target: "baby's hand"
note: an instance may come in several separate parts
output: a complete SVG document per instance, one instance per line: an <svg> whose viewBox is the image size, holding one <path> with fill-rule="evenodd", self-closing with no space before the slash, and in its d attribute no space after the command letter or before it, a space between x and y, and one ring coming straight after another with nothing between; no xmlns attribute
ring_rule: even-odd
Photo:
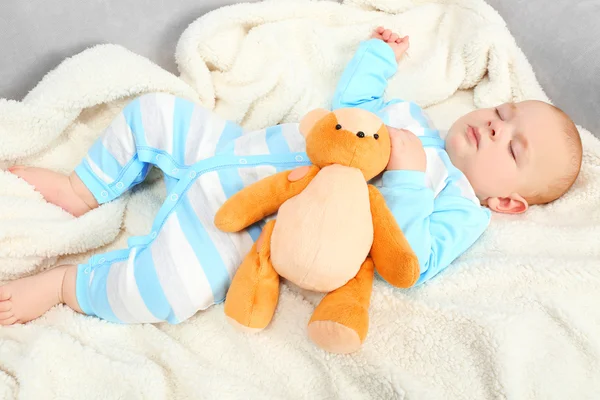
<svg viewBox="0 0 600 400"><path fill-rule="evenodd" d="M408 50L409 46L409 37L407 36L401 38L398 34L395 33L390 30L380 26L372 33L372 38L383 40L385 42L391 47L394 52L397 61L399 61L403 54Z"/></svg>
<svg viewBox="0 0 600 400"><path fill-rule="evenodd" d="M390 134L391 142L391 153L390 160L386 168L388 170L412 170L425 172L427 163L426 156L422 143L418 137L408 130L398 129L388 126L388 130Z"/></svg>

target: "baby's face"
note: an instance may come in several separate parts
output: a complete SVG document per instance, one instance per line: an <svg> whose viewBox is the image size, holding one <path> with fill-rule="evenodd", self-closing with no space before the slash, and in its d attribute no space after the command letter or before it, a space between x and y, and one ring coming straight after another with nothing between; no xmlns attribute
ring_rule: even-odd
<svg viewBox="0 0 600 400"><path fill-rule="evenodd" d="M485 204L487 199L494 198L527 197L547 186L569 162L569 153L566 149L561 120L550 104L537 101L526 101L518 103L506 103L494 108L476 110L458 119L449 130L446 140L447 151L454 165L464 173L473 187L479 199Z"/></svg>

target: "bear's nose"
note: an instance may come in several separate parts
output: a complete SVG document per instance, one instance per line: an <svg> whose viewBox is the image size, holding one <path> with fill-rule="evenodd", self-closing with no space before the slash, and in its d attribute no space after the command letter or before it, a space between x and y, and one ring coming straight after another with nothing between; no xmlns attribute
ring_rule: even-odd
<svg viewBox="0 0 600 400"><path fill-rule="evenodd" d="M364 138L365 136L364 132L360 131L357 133L357 136L360 138Z"/></svg>

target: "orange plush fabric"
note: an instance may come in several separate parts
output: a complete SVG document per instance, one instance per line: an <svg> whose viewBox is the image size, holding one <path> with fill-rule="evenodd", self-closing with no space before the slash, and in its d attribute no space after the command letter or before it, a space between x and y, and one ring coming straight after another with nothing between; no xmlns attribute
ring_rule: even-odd
<svg viewBox="0 0 600 400"><path fill-rule="evenodd" d="M261 240L256 243L237 271L231 285L225 301L225 313L229 318L234 320L239 324L252 330L264 329L269 324L275 311L279 295L279 274L274 270L270 261L270 249L269 242L275 224L273 220L265 225L261 236Z"/></svg>
<svg viewBox="0 0 600 400"><path fill-rule="evenodd" d="M369 322L368 311L370 303L374 273L374 265L371 258L367 258L360 269L356 276L345 285L326 295L317 307L309 323L309 337L321 347L330 349L334 352L346 354L358 350L367 335Z"/></svg>
<svg viewBox="0 0 600 400"><path fill-rule="evenodd" d="M247 187L234 195L220 208L215 217L215 226L225 232L238 232L276 212L285 201L303 191L320 169L312 165L303 178L291 181L288 177L293 171L284 171L261 180Z"/></svg>
<svg viewBox="0 0 600 400"><path fill-rule="evenodd" d="M360 109L340 109L326 115L316 123L306 138L307 153L312 163L322 168L328 165L337 164L359 169L363 172L366 181L376 176L384 170L388 163L391 151L391 144L389 134L379 118L373 114ZM358 132L363 132L365 136L361 138L357 137ZM336 129L338 123L341 129ZM378 139L373 138L377 133Z"/></svg>
<svg viewBox="0 0 600 400"><path fill-rule="evenodd" d="M283 204L278 213L276 226L271 240L273 264L279 274L304 289L326 293L339 288L355 276L370 251L373 241L373 231L372 218L369 205L369 191L361 171L357 169L335 164L322 168L304 191Z"/></svg>
<svg viewBox="0 0 600 400"><path fill-rule="evenodd" d="M369 190L371 209L374 222L374 239L370 254L373 259L378 273L389 283L394 286L401 288L407 288L413 286L418 280L420 273L419 263L407 240L395 220L393 215L387 206L384 197L375 186L369 184Z"/></svg>
<svg viewBox="0 0 600 400"><path fill-rule="evenodd" d="M366 182L386 169L391 150L389 131L377 116L363 109L342 109L331 112L318 108L307 114L300 124L300 130L306 137L307 153L314 166L277 174L249 186L230 198L218 212L215 221L216 226L227 232L239 231L267 216L279 211L278 219L267 223L258 242L247 256L233 279L225 304L225 313L233 324L246 330L255 331L265 328L272 319L278 299L279 276L283 276L300 286L321 291L330 291L316 309L308 327L309 337L323 349L337 353L348 353L358 350L367 335L369 319L368 312L375 268L390 284L399 287L411 287L419 276L418 260L377 189Z"/></svg>

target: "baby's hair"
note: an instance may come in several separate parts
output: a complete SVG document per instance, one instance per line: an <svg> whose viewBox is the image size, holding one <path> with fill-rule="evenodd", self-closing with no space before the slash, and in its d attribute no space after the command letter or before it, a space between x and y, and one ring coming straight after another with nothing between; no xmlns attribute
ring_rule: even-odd
<svg viewBox="0 0 600 400"><path fill-rule="evenodd" d="M572 186L575 182L580 172L582 161L582 153L583 155L582 142L579 133L572 119L562 110L554 105L550 105L558 114L562 121L563 125L562 129L565 136L566 146L571 155L569 164L562 175L548 185L547 189L542 193L536 193L527 199L529 204L547 204L563 196Z"/></svg>

